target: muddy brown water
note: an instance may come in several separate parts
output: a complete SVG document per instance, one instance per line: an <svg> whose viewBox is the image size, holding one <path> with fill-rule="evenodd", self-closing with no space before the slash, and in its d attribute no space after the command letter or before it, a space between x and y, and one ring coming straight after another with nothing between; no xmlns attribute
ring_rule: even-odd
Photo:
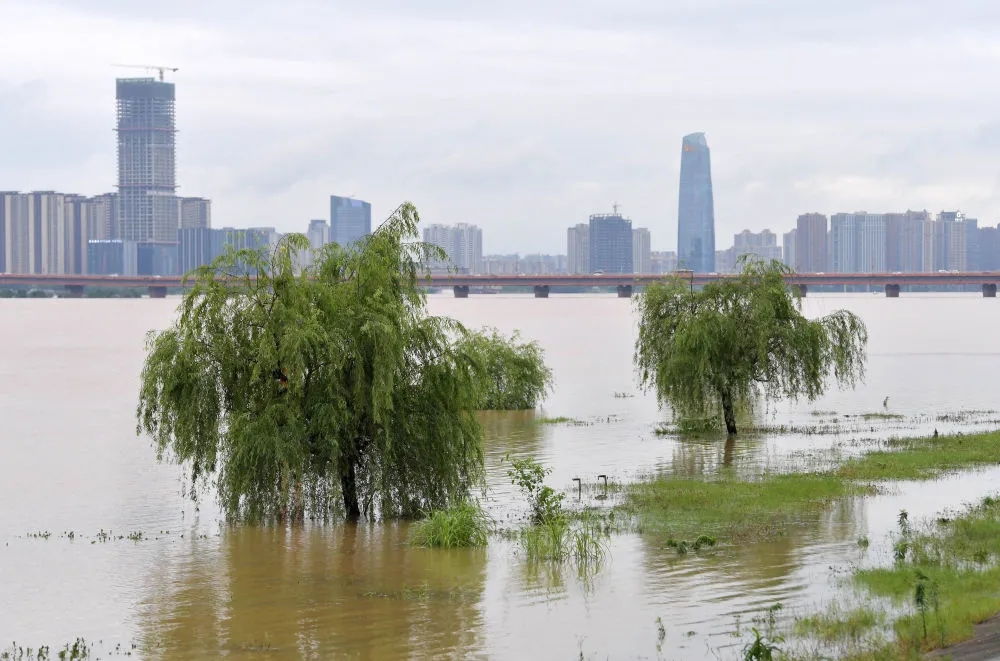
<svg viewBox="0 0 1000 661"><path fill-rule="evenodd" d="M147 440L135 436L134 407L145 332L168 324L177 300L0 300L0 650L9 643L59 646L81 636L106 651L135 644L140 658L170 659L251 658L379 659L440 658L736 658L754 617L779 601L786 613L817 608L844 592L838 580L851 565L885 562L890 551L883 541L901 507L919 518L979 497L1000 487L1000 469L972 471L929 483L899 483L889 495L844 502L774 542L680 558L657 539L630 534L613 537L608 561L597 575L582 581L573 570L528 566L510 541L495 540L483 551L433 551L408 547L406 524L314 527L286 530L223 527L210 497L196 506L184 499L178 467L157 464ZM657 470L710 474L726 463L749 471L818 461L831 446L848 453L865 447L857 439L995 427L1000 354L993 339L1000 322L998 302L972 295L810 296L805 303L809 315L847 307L864 316L871 333L868 379L855 392L832 391L819 402L773 405L765 414L767 424L794 429L744 437L728 449L716 441L685 441L653 432L668 416L636 386L631 364L635 317L630 301L607 296L480 296L462 300L432 295L431 309L474 326L491 325L539 340L556 375L556 388L541 411L487 416L488 509L500 522L515 522L524 509L499 463L506 453L534 457L553 469L548 483L568 491L575 502L574 476L585 482L584 504L596 504L598 473L620 484ZM587 424L540 425L535 417L571 417ZM857 414L890 411L904 419L862 421ZM807 433L827 423L841 434ZM866 553L856 543L862 535L873 541ZM661 617L667 635L659 642L656 620ZM141 531L139 542L124 536Z"/></svg>

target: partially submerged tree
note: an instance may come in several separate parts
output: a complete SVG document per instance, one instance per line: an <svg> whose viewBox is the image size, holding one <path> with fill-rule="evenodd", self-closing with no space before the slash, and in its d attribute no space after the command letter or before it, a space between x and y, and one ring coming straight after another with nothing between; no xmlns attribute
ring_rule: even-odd
<svg viewBox="0 0 1000 661"><path fill-rule="evenodd" d="M417 235L418 212L407 202L374 233L351 248L327 245L316 259L316 266L302 271L296 267L296 255L311 248L303 235L289 235L270 253L247 250L230 252L194 273L195 285L184 298L177 321L167 330L150 334L137 412L139 430L151 434L160 459L169 456L190 467L191 494L212 483L229 520L254 521L328 517L339 500L347 518L411 516L461 502L483 476L482 431L473 414L486 376L480 356L464 351L460 339L467 331L451 319L428 316L420 281L430 260L445 258L439 249L412 241Z"/></svg>
<svg viewBox="0 0 1000 661"><path fill-rule="evenodd" d="M777 261L744 260L740 276L713 282L698 291L676 278L650 287L637 301L641 316L634 360L643 386L654 388L661 403L669 404L678 417L716 415L721 407L728 434L736 434L736 411L741 407L751 407L758 396L769 399L805 397L811 401L823 393L831 374L842 386L853 386L863 378L868 333L862 319L843 309L812 321L802 315L800 297L787 286L784 278L792 271Z"/></svg>
<svg viewBox="0 0 1000 661"><path fill-rule="evenodd" d="M507 339L494 327L478 332L470 332L463 335L458 344L459 349L477 361L478 372L482 375L476 395L476 408L482 410L522 410L535 408L551 388L552 372L544 363L543 351L536 342L523 342L517 332Z"/></svg>

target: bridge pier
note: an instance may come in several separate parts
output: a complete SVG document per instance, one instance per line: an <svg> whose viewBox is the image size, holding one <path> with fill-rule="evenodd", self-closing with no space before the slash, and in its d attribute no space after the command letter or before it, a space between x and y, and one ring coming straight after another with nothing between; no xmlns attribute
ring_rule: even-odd
<svg viewBox="0 0 1000 661"><path fill-rule="evenodd" d="M548 298L550 289L549 285L534 285L534 294L535 298Z"/></svg>
<svg viewBox="0 0 1000 661"><path fill-rule="evenodd" d="M900 293L900 285L896 284L885 284L885 296L892 298L898 298Z"/></svg>
<svg viewBox="0 0 1000 661"><path fill-rule="evenodd" d="M67 292L67 297L72 298L82 298L84 293L84 285L65 285L65 289Z"/></svg>
<svg viewBox="0 0 1000 661"><path fill-rule="evenodd" d="M455 285L453 288L454 298L469 298L469 286L465 285Z"/></svg>
<svg viewBox="0 0 1000 661"><path fill-rule="evenodd" d="M167 286L148 286L148 294L151 299L166 298L167 292Z"/></svg>
<svg viewBox="0 0 1000 661"><path fill-rule="evenodd" d="M801 298L805 298L807 295L808 288L806 284L792 284L792 288L796 290Z"/></svg>
<svg viewBox="0 0 1000 661"><path fill-rule="evenodd" d="M997 294L997 284L993 283L986 283L982 285L982 293L983 297L992 298L996 298Z"/></svg>
<svg viewBox="0 0 1000 661"><path fill-rule="evenodd" d="M620 298L632 298L633 289L632 285L617 285L617 296Z"/></svg>

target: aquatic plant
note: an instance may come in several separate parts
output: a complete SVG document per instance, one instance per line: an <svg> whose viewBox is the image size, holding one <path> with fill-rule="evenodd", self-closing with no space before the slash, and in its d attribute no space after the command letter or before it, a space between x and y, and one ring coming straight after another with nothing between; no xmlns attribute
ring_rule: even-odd
<svg viewBox="0 0 1000 661"><path fill-rule="evenodd" d="M438 510L431 513L423 520L415 523L411 537L411 543L417 546L437 548L452 548L481 547L486 545L490 527L489 521L485 514L477 504L469 502L463 502L444 510Z"/></svg>

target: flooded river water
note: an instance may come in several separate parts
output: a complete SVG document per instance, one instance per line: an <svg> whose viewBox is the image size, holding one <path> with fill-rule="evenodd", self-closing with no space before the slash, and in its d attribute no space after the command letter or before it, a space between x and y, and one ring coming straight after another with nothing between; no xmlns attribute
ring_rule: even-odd
<svg viewBox="0 0 1000 661"><path fill-rule="evenodd" d="M196 507L183 497L179 468L157 464L148 440L136 436L134 414L145 332L170 323L177 300L0 300L0 643L60 646L81 636L111 654L118 646L153 659L271 658L366 659L444 658L537 659L735 658L745 641L733 633L777 601L792 611L818 608L841 591L837 580L852 564L879 562L887 552L883 541L901 507L919 518L979 497L1000 487L1000 469L975 471L929 483L896 485L890 494L845 502L779 540L685 558L648 536L625 534L612 537L608 562L594 578L583 582L570 567L562 571L528 566L509 542L493 540L485 551L433 551L408 547L406 524L312 527L288 530L224 527L210 498ZM775 405L765 414L773 433L744 437L728 449L718 441L686 441L653 433L667 418L650 395L637 391L631 362L635 317L630 301L607 296L529 296L430 297L431 312L455 317L471 326L491 325L539 341L557 381L542 411L486 416L489 511L498 518L517 516L523 507L499 464L504 453L533 457L553 469L548 483L573 493L573 477L595 486L598 473L623 483L654 471L712 472L724 463L751 470L821 460L830 449L853 452L859 439L1000 426L995 384L1000 373L1000 303L974 295L904 295L896 300L873 295L811 296L804 303L809 316L847 307L864 317L871 335L867 382L853 392L832 391L819 402ZM588 424L538 425L541 416L573 418ZM902 419L866 422L859 414L889 411ZM658 650L657 617L667 632ZM861 535L873 540L867 552L857 547ZM840 433L814 433L824 426Z"/></svg>

